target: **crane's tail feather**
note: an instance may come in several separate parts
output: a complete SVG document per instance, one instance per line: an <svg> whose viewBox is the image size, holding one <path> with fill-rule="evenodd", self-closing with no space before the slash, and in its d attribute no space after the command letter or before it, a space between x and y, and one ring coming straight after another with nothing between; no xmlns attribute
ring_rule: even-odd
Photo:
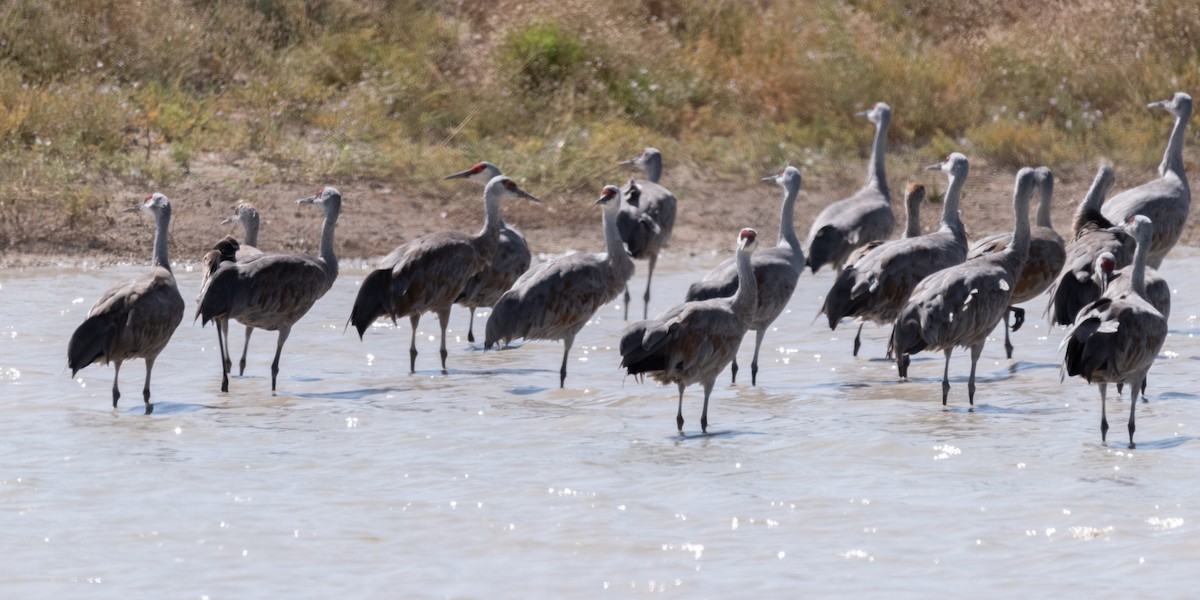
<svg viewBox="0 0 1200 600"><path fill-rule="evenodd" d="M827 264L834 265L846 252L847 241L842 233L834 225L826 225L818 230L805 254L807 258L806 263L814 274L823 266Z"/></svg>
<svg viewBox="0 0 1200 600"><path fill-rule="evenodd" d="M108 355L119 334L119 320L111 319L109 315L95 315L85 320L73 333L68 344L68 365L72 372L72 378L80 370L87 366Z"/></svg>
<svg viewBox="0 0 1200 600"><path fill-rule="evenodd" d="M367 275L359 289L348 321L356 328L361 340L367 328L371 326L378 317L388 312L387 308L390 304L391 274L391 269L378 269Z"/></svg>
<svg viewBox="0 0 1200 600"><path fill-rule="evenodd" d="M1051 324L1072 325L1076 317L1083 308L1100 297L1100 290L1098 285L1084 274L1067 273L1062 275L1054 285L1051 298L1048 306Z"/></svg>

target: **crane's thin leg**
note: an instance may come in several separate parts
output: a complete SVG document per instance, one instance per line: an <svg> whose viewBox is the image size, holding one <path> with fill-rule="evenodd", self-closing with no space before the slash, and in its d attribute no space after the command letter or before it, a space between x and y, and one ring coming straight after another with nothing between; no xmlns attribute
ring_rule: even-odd
<svg viewBox="0 0 1200 600"><path fill-rule="evenodd" d="M976 387L975 383L976 379L976 368L978 360L981 355L985 342L981 342L970 348L971 356L971 366L968 384L969 399L971 406L974 406L974 395Z"/></svg>
<svg viewBox="0 0 1200 600"><path fill-rule="evenodd" d="M679 389L679 400L677 414L677 428L682 435L683 431L684 419L682 413L682 405L685 386L682 383L678 385Z"/></svg>
<svg viewBox="0 0 1200 600"><path fill-rule="evenodd" d="M473 333L473 323L476 311L476 307L469 307L470 313L469 325L468 334L468 343L474 343L475 339Z"/></svg>
<svg viewBox="0 0 1200 600"><path fill-rule="evenodd" d="M443 310L437 312L441 332L440 353L442 369L443 374L447 374L446 361L448 354L446 343L446 335L450 314L450 308L448 307Z"/></svg>
<svg viewBox="0 0 1200 600"><path fill-rule="evenodd" d="M942 385L942 394L943 406L947 406L947 398L950 387L948 380L948 371L952 350L952 348L944 349L945 361Z"/></svg>
<svg viewBox="0 0 1200 600"><path fill-rule="evenodd" d="M152 369L153 368L156 357L147 357L145 360L146 374L143 391L143 395L146 415L151 414L153 410L152 405L150 402L150 385Z"/></svg>
<svg viewBox="0 0 1200 600"><path fill-rule="evenodd" d="M752 386L756 386L756 378L758 370L758 359L761 345L765 335L766 327L761 328L763 329L756 330L756 335L755 348L751 366Z"/></svg>
<svg viewBox="0 0 1200 600"><path fill-rule="evenodd" d="M895 328L893 325L892 331L889 335L885 355L885 359L889 360L893 360L894 350L894 346ZM861 330L861 324L860 326L860 332Z"/></svg>
<svg viewBox="0 0 1200 600"><path fill-rule="evenodd" d="M631 300L631 296L629 290L628 285L626 285L624 296L624 320L628 321L628 313L629 305Z"/></svg>
<svg viewBox="0 0 1200 600"><path fill-rule="evenodd" d="M122 363L121 361L114 361L114 378L112 390L112 404L114 409L116 408L120 397L120 393L118 383L119 377L119 373Z"/></svg>
<svg viewBox="0 0 1200 600"><path fill-rule="evenodd" d="M222 322L218 321L215 325L218 337L218 345L220 350L222 370L221 391L228 392L228 384L229 362L226 358L227 346L226 341L226 337L223 332Z"/></svg>
<svg viewBox="0 0 1200 600"><path fill-rule="evenodd" d="M1135 430L1135 415L1138 402L1138 397L1142 382L1141 378L1136 377L1130 383L1130 391L1131 395L1130 404L1130 415L1128 423L1129 441L1128 449L1134 449L1135 445L1133 438Z"/></svg>
<svg viewBox="0 0 1200 600"><path fill-rule="evenodd" d="M239 364L239 376L243 376L246 365L246 359L248 351L248 346L250 342L251 335L254 329L252 326L246 326L245 340L242 355Z"/></svg>
<svg viewBox="0 0 1200 600"><path fill-rule="evenodd" d="M420 316L419 314L410 315L410 322L412 331L410 349L410 374L415 372L415 363L417 356L416 339Z"/></svg>
<svg viewBox="0 0 1200 600"><path fill-rule="evenodd" d="M648 319L648 303L650 299L650 295L651 283L658 256L657 252L650 255L649 260L647 287L644 296L644 308L643 319Z"/></svg>
<svg viewBox="0 0 1200 600"><path fill-rule="evenodd" d="M568 334L563 340L564 346L563 357L560 372L560 389L565 387L565 378L567 374L567 365L569 352L573 344L574 334Z"/></svg>
<svg viewBox="0 0 1200 600"><path fill-rule="evenodd" d="M279 370L279 365L282 349L286 340L290 333L291 326L287 325L279 330L276 352L271 366L272 380L272 391L276 391L276 381Z"/></svg>
<svg viewBox="0 0 1200 600"><path fill-rule="evenodd" d="M739 369L737 362L736 355L731 362L731 383L734 384L736 383L736 376Z"/></svg>
<svg viewBox="0 0 1200 600"><path fill-rule="evenodd" d="M853 347L853 351L852 355L857 357L859 351L861 346L861 332L865 323L861 323L857 331L856 336L854 339Z"/></svg>
<svg viewBox="0 0 1200 600"><path fill-rule="evenodd" d="M223 333L225 341L222 348L222 354L223 370L227 373L231 372L231 354L228 349L229 329L229 318L224 318L214 323L218 329L219 341Z"/></svg>
<svg viewBox="0 0 1200 600"><path fill-rule="evenodd" d="M1106 436L1109 426L1106 417L1106 403L1107 383L1099 383L1098 385L1100 393L1102 408L1101 426L1102 443L1106 443Z"/></svg>
<svg viewBox="0 0 1200 600"><path fill-rule="evenodd" d="M907 380L907 371L911 359L907 353L902 353L897 356L897 364L899 376L902 381Z"/></svg>
<svg viewBox="0 0 1200 600"><path fill-rule="evenodd" d="M1010 340L1009 310L1005 310L1003 318L1005 335L1005 342L1004 346L1006 351L1006 358L1011 359L1012 355L1013 347ZM1010 330L1015 331L1017 327L1014 327Z"/></svg>
<svg viewBox="0 0 1200 600"><path fill-rule="evenodd" d="M703 382L704 396L704 401L701 420L702 433L707 433L707 414L709 399L713 386L714 381L711 380Z"/></svg>

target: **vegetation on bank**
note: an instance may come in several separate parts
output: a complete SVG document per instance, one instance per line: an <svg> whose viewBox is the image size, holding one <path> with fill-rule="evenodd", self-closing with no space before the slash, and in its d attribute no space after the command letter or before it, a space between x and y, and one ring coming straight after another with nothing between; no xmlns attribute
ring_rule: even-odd
<svg viewBox="0 0 1200 600"><path fill-rule="evenodd" d="M432 187L448 170L486 157L545 190L594 189L617 158L629 158L645 144L661 147L673 168L701 167L715 177L756 175L790 161L818 174L826 163L864 152L871 130L853 114L880 99L893 106L892 149L929 160L956 148L996 165L1094 164L1101 156L1144 167L1159 161L1168 124L1144 105L1181 90L1200 94L1200 3L1190 0L1139 3L1068 0L900 0L607 0L11 0L0 5L0 209L11 217L15 198L60 201L72 216L96 207L114 185L147 188L181 180L201 155L240 165L256 180L387 180Z"/></svg>

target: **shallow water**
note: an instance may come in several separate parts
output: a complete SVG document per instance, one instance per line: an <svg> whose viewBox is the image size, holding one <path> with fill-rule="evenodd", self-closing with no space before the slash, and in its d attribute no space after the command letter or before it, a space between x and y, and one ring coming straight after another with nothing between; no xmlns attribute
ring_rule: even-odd
<svg viewBox="0 0 1200 600"><path fill-rule="evenodd" d="M146 267L11 269L0 278L0 385L5 413L0 425L0 585L5 597L333 597L521 597L667 594L704 597L885 595L889 597L1132 594L1155 597L1190 597L1200 579L1194 568L1200 549L1200 403L1197 394L1200 251L1179 250L1162 271L1177 291L1164 354L1151 374L1149 403L1138 406L1137 451L1124 449L1127 400L1110 401L1112 445L1100 444L1098 392L1077 379L1059 383L1060 329L1047 334L1036 300L1015 339L1016 361L1004 360L1001 335L984 350L974 412L966 400L967 354L955 351L949 408L940 406L941 354L917 355L907 383L898 383L894 364L881 360L887 331L867 326L861 358L850 357L852 326L832 332L812 318L833 276L804 274L791 305L765 341L758 388L747 386L752 339L743 344L741 381L731 388L727 371L713 393L709 417L713 435L698 436L702 392L690 387L684 401L687 437L675 434L675 389L622 378L615 346L622 323L619 305L605 307L576 340L565 391L557 388L561 344L537 341L503 352L473 350L466 341L467 311L453 311L448 376L438 370L436 318L422 319L416 375L408 374L408 325L378 324L361 341L342 328L365 268L346 264L334 289L297 325L286 345L277 395L270 392L269 368L276 334L256 332L245 377L231 379L231 393L220 394L215 331L190 322L200 272L176 268L189 313L154 369L154 414L143 416L141 360L123 368L121 406L110 408L111 367L91 366L72 379L65 367L66 341L102 290ZM678 302L686 285L724 257L672 257L660 261L651 313ZM644 290L643 263L632 289Z"/></svg>

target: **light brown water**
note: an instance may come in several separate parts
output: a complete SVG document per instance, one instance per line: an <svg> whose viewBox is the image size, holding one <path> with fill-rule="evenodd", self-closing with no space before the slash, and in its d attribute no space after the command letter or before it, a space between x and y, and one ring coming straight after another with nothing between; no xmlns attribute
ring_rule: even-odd
<svg viewBox="0 0 1200 600"><path fill-rule="evenodd" d="M983 351L976 409L966 410L967 353L954 354L949 408L940 406L941 353L917 355L908 383L898 383L894 365L882 360L886 330L866 327L862 358L850 357L852 326L831 332L813 317L832 276L804 274L790 308L766 339L758 388L748 386L751 338L741 352L744 381L730 387L726 372L713 394L709 417L714 435L699 436L701 391L689 388L684 405L687 437L675 434L675 390L622 378L615 346L622 323L617 303L604 308L577 339L565 391L557 388L561 344L536 342L502 352L474 350L466 342L466 310L454 310L448 376L437 369L436 318L427 315L421 326L417 375L408 374L408 324L375 326L362 342L342 329L364 268L346 264L335 287L295 329L285 348L278 394L271 395L269 373L275 333L255 333L246 378L232 378L230 394L220 394L215 331L191 322L199 272L176 267L189 313L155 367L153 415L141 414L142 361L126 364L121 407L110 409L111 367L89 366L73 381L64 366L67 339L102 290L146 267L52 268L4 272L0 281L0 541L0 586L4 597L252 598L305 597L508 597L669 595L694 597L1118 595L1184 598L1195 594L1200 543L1200 403L1196 394L1200 276L1196 250L1179 250L1169 258L1162 273L1176 288L1170 336L1150 379L1149 402L1138 407L1137 451L1124 449L1127 401L1110 402L1112 444L1100 445L1098 393L1078 379L1059 383L1061 329L1048 333L1040 317L1042 300L1029 304L1027 326L1014 335L1016 360L1004 360L1001 336ZM666 257L660 262L652 313L679 301L686 286L723 257ZM644 289L644 265L639 264L634 296Z"/></svg>

